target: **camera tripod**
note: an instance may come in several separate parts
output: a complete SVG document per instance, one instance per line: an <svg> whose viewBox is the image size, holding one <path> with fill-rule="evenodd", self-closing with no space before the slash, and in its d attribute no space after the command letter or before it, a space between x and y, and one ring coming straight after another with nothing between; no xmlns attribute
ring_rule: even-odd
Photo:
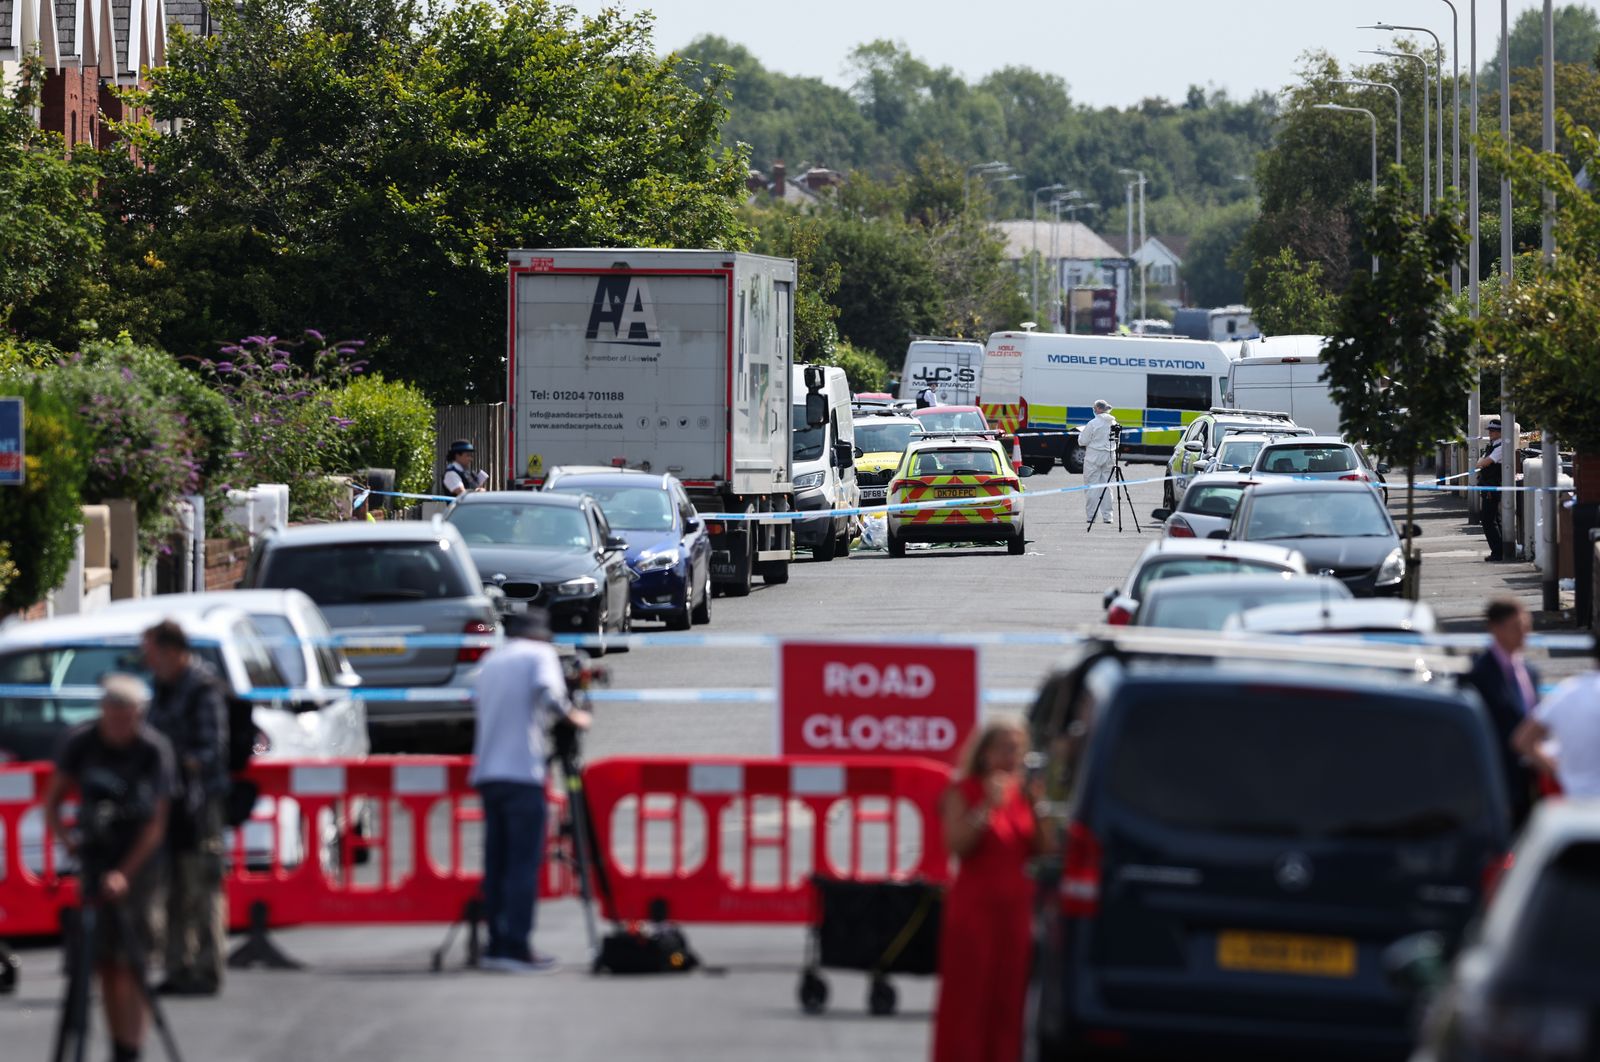
<svg viewBox="0 0 1600 1062"><path fill-rule="evenodd" d="M174 1062L183 1062L164 1012L149 985L145 944L130 924L129 913L124 902L105 903L100 897L102 874L96 865L85 859L79 878L82 900L76 912L68 912L65 929L67 983L60 1011L52 1054L52 1062L84 1062L90 1034L90 1002L96 963L95 948L99 918L109 918L115 941L121 948L133 973L140 994L149 1011L168 1058Z"/></svg>
<svg viewBox="0 0 1600 1062"><path fill-rule="evenodd" d="M1117 529L1119 533L1123 530L1123 511L1125 506L1136 531L1142 531L1120 461L1120 446L1114 455L1111 476L1105 484L1099 485L1100 493L1093 510L1088 519L1087 530L1092 532L1108 496L1114 497Z"/></svg>

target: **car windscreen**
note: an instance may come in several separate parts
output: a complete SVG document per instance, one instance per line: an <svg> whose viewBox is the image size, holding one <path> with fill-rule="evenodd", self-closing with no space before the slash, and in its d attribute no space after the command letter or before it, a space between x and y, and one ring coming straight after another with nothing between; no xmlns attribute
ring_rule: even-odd
<svg viewBox="0 0 1600 1062"><path fill-rule="evenodd" d="M321 607L387 601L447 599L471 596L478 589L469 585L461 570L438 542L367 542L281 547L269 550L259 582L261 588L303 590ZM480 506L459 506L455 515Z"/></svg>
<svg viewBox="0 0 1600 1062"><path fill-rule="evenodd" d="M968 449L945 449L924 451L915 456L913 474L919 476L965 475L995 475L1000 472L995 452L987 449L972 448Z"/></svg>
<svg viewBox="0 0 1600 1062"><path fill-rule="evenodd" d="M1137 600L1142 599L1146 589L1152 582L1195 575L1225 574L1243 571L1254 572L1268 572L1285 570L1281 566L1260 562L1231 557L1156 557L1143 566L1136 577L1131 596Z"/></svg>
<svg viewBox="0 0 1600 1062"><path fill-rule="evenodd" d="M981 411L950 411L923 414L918 417L924 432L959 431L987 431L987 425Z"/></svg>
<svg viewBox="0 0 1600 1062"><path fill-rule="evenodd" d="M598 501L608 523L615 529L646 531L671 531L674 526L674 509L671 498L666 490L658 486L612 486L575 484L563 481L553 492L558 494L589 495Z"/></svg>
<svg viewBox="0 0 1600 1062"><path fill-rule="evenodd" d="M1391 536L1393 529L1375 493L1369 490L1351 491L1309 491L1283 493L1257 494L1250 508L1244 537L1252 542L1310 537L1327 538Z"/></svg>
<svg viewBox="0 0 1600 1062"><path fill-rule="evenodd" d="M1422 839L1489 822L1489 764L1477 751L1469 733L1476 724L1469 712L1439 712L1376 693L1314 687L1237 685L1196 697L1178 695L1167 685L1126 689L1107 766L1106 792L1121 808L1179 830L1282 838Z"/></svg>
<svg viewBox="0 0 1600 1062"><path fill-rule="evenodd" d="M1141 625L1184 629L1220 631L1231 617L1246 610L1265 606L1320 601L1333 597L1330 592L1315 585L1285 581L1283 586L1258 586L1245 589L1213 588L1202 594L1189 593L1166 595L1154 589L1140 608L1138 619ZM1349 595L1347 591L1336 596L1341 600Z"/></svg>
<svg viewBox="0 0 1600 1062"><path fill-rule="evenodd" d="M794 461L805 461L816 460L822 457L826 439L826 425L807 427L805 406L796 404L793 409L793 423L792 456Z"/></svg>
<svg viewBox="0 0 1600 1062"><path fill-rule="evenodd" d="M1252 465L1265 443L1258 440L1235 441L1225 440L1220 448L1217 460L1220 464L1224 464L1239 468L1246 468Z"/></svg>
<svg viewBox="0 0 1600 1062"><path fill-rule="evenodd" d="M1600 843L1576 843L1566 848L1544 871L1530 893L1522 921L1513 940L1511 965L1518 973L1532 973L1540 982L1559 983L1566 989L1589 988L1589 999L1600 980L1594 957L1600 953Z"/></svg>
<svg viewBox="0 0 1600 1062"><path fill-rule="evenodd" d="M303 686L307 679L304 651L290 620L285 615L266 613L252 613L252 619L266 642L267 647L278 667L291 686Z"/></svg>
<svg viewBox="0 0 1600 1062"><path fill-rule="evenodd" d="M593 548L589 519L582 509L565 505L527 503L485 504L458 504L448 518L469 545L485 545L583 551Z"/></svg>
<svg viewBox="0 0 1600 1062"><path fill-rule="evenodd" d="M881 453L886 452L903 453L909 444L914 431L920 430L917 425L898 423L868 423L856 422L854 427L855 447L863 453Z"/></svg>
<svg viewBox="0 0 1600 1062"><path fill-rule="evenodd" d="M1230 484L1195 484L1184 494L1180 512L1231 519L1246 487Z"/></svg>
<svg viewBox="0 0 1600 1062"><path fill-rule="evenodd" d="M143 663L138 646L94 644L29 648L0 655L0 686L14 685L37 686L57 690L95 686L104 674L114 671L133 674L149 682L151 678ZM64 728L98 717L98 696L38 697L0 696L0 729L13 726L35 727L57 723ZM226 674L218 646L194 642L192 654L209 665L218 675Z"/></svg>
<svg viewBox="0 0 1600 1062"><path fill-rule="evenodd" d="M1285 442L1274 444L1259 460L1259 470L1273 474L1306 474L1351 472L1357 470L1358 462L1354 451L1346 445L1308 444Z"/></svg>

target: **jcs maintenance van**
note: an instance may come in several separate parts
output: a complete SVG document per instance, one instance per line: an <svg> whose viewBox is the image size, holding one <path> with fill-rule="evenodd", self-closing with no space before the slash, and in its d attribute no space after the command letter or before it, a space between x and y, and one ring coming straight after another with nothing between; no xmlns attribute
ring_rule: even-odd
<svg viewBox="0 0 1600 1062"><path fill-rule="evenodd" d="M623 249L512 250L509 256L508 445L518 486L536 486L554 465L592 465L634 468L677 476L700 513L758 514L792 510L791 437L791 388L795 261L713 250ZM792 521L710 520L713 586L734 597L749 593L753 573L769 584L787 582L793 539Z"/></svg>
<svg viewBox="0 0 1600 1062"><path fill-rule="evenodd" d="M940 405L971 405L975 403L979 374L984 358L984 344L971 341L921 337L913 340L908 346L902 371L900 399L915 399L924 388L931 386L937 391Z"/></svg>
<svg viewBox="0 0 1600 1062"><path fill-rule="evenodd" d="M1083 469L1074 431L1093 417L1093 401L1106 399L1123 430L1123 452L1156 456L1168 455L1189 422L1219 403L1228 382L1230 359L1228 348L1216 342L1133 336L1100 336L1010 331L991 334L985 349L978 402L992 426L1005 433L1019 433L1023 460L1042 474L1059 461L1076 473Z"/></svg>

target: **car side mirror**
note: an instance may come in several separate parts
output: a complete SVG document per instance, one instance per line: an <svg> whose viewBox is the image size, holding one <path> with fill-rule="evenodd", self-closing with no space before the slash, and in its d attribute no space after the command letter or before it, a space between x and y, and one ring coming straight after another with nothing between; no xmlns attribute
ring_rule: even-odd
<svg viewBox="0 0 1600 1062"><path fill-rule="evenodd" d="M1429 992L1443 985L1449 974L1449 962L1443 937L1435 932L1422 932L1401 938L1383 951L1381 959L1385 977L1391 988L1404 995L1415 996Z"/></svg>
<svg viewBox="0 0 1600 1062"><path fill-rule="evenodd" d="M1104 593L1102 603L1104 609L1109 610L1119 593L1118 588L1111 588Z"/></svg>
<svg viewBox="0 0 1600 1062"><path fill-rule="evenodd" d="M1407 535L1413 538L1423 536L1423 528L1417 524L1413 523L1401 529L1402 536Z"/></svg>
<svg viewBox="0 0 1600 1062"><path fill-rule="evenodd" d="M1164 508L1153 509L1150 515L1152 520L1165 522L1171 515L1171 510Z"/></svg>
<svg viewBox="0 0 1600 1062"><path fill-rule="evenodd" d="M685 521L685 528L690 531L697 531L703 526L703 522L698 515L691 515Z"/></svg>
<svg viewBox="0 0 1600 1062"><path fill-rule="evenodd" d="M835 444L835 466L841 470L852 468L854 463L854 449L853 444L847 441L841 440Z"/></svg>
<svg viewBox="0 0 1600 1062"><path fill-rule="evenodd" d="M613 533L607 535L605 539L605 551L608 552L621 550L625 550L628 545L627 540L621 536Z"/></svg>
<svg viewBox="0 0 1600 1062"><path fill-rule="evenodd" d="M1029 465L1020 465L1015 469L1019 478L1031 478L1035 473L1035 469Z"/></svg>
<svg viewBox="0 0 1600 1062"><path fill-rule="evenodd" d="M811 392L806 395L805 406L806 427L822 427L828 423L828 411L827 396L817 392Z"/></svg>
<svg viewBox="0 0 1600 1062"><path fill-rule="evenodd" d="M1183 443L1183 448L1187 451L1193 453L1201 453L1204 449L1203 444L1197 440L1191 440Z"/></svg>
<svg viewBox="0 0 1600 1062"><path fill-rule="evenodd" d="M1226 529L1218 529L1211 532L1207 535L1207 539L1224 540L1229 537L1229 531Z"/></svg>
<svg viewBox="0 0 1600 1062"><path fill-rule="evenodd" d="M1386 462L1378 462L1375 467L1375 471L1381 475L1389 473L1391 470L1391 466Z"/></svg>

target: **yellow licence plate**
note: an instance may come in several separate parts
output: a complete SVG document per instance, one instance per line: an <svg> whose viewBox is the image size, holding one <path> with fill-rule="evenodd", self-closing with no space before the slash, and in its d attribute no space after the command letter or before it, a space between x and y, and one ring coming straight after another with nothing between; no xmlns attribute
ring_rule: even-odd
<svg viewBox="0 0 1600 1062"><path fill-rule="evenodd" d="M1355 975L1357 963L1355 942L1345 938L1237 931L1222 931L1217 938L1217 966L1225 970L1337 978L1349 978Z"/></svg>
<svg viewBox="0 0 1600 1062"><path fill-rule="evenodd" d="M977 496L977 490L974 488L936 488L934 497L939 499L948 498L972 498Z"/></svg>
<svg viewBox="0 0 1600 1062"><path fill-rule="evenodd" d="M403 642L385 643L370 642L365 644L351 645L344 647L346 657L365 656L396 656L403 655L406 650Z"/></svg>

